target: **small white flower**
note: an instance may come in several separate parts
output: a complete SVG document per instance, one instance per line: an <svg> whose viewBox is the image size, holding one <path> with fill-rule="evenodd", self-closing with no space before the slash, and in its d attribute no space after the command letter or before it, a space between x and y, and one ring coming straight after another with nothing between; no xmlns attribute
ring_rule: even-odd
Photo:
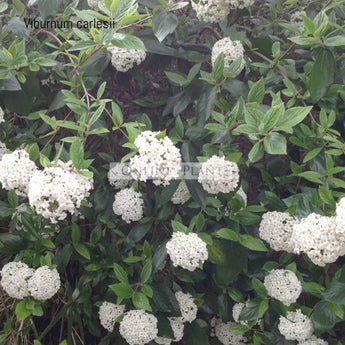
<svg viewBox="0 0 345 345"><path fill-rule="evenodd" d="M304 341L298 342L298 345L328 345L328 342L313 335L311 338Z"/></svg>
<svg viewBox="0 0 345 345"><path fill-rule="evenodd" d="M5 115L3 110L0 106L0 123L6 122L5 121L4 116Z"/></svg>
<svg viewBox="0 0 345 345"><path fill-rule="evenodd" d="M300 295L302 291L302 284L298 279L295 273L289 270L281 269L277 269L269 272L269 274L265 277L264 282L265 287L267 291L268 295L280 301L285 305L288 306L291 304L296 302Z"/></svg>
<svg viewBox="0 0 345 345"><path fill-rule="evenodd" d="M207 249L206 244L203 240L199 238L197 234L193 233L185 234L179 231L172 234L172 238L168 241L166 245L167 251L173 264L175 267L179 266L190 271L194 271L195 269L199 267L199 262L203 263L208 257L208 253Z"/></svg>
<svg viewBox="0 0 345 345"><path fill-rule="evenodd" d="M241 9L249 7L253 5L254 4L254 0L228 0L231 8L234 9Z"/></svg>
<svg viewBox="0 0 345 345"><path fill-rule="evenodd" d="M29 155L25 150L20 149L8 154L4 154L0 163L0 181L4 189L9 190L15 189L16 194L22 196L26 196L28 189L28 185L31 178L37 170L37 168L34 162L30 160Z"/></svg>
<svg viewBox="0 0 345 345"><path fill-rule="evenodd" d="M228 37L227 37L220 40L215 43L212 49L212 57L211 55L212 66L214 67L215 62L218 57L221 53L224 53L224 67L225 69L229 67L231 63L241 57L242 61L240 66L233 76L234 77L238 76L245 66L244 53L244 47L240 41L233 41Z"/></svg>
<svg viewBox="0 0 345 345"><path fill-rule="evenodd" d="M56 294L60 287L61 283L59 274L56 269L51 270L48 266L43 266L38 268L28 281L28 289L31 296L37 300L46 300L52 297Z"/></svg>
<svg viewBox="0 0 345 345"><path fill-rule="evenodd" d="M272 212L267 212L262 216L262 220L260 224L259 233L260 238L269 243L272 249L276 251L286 251L292 253L294 248L293 243L291 239L293 231L293 226L299 221L287 213L274 211Z"/></svg>
<svg viewBox="0 0 345 345"><path fill-rule="evenodd" d="M123 305L119 305L104 301L100 307L99 312L99 317L101 325L110 332L112 332L117 318L125 312L125 306Z"/></svg>
<svg viewBox="0 0 345 345"><path fill-rule="evenodd" d="M110 169L107 175L110 185L115 187L115 189L122 189L128 186L129 182L130 184L131 179L125 179L124 170L123 172L124 167L120 164L116 164L115 166Z"/></svg>
<svg viewBox="0 0 345 345"><path fill-rule="evenodd" d="M226 18L230 12L230 8L229 4L227 0L203 0L195 1L191 0L192 7L196 11L197 17L200 21L211 23L215 23L220 21Z"/></svg>
<svg viewBox="0 0 345 345"><path fill-rule="evenodd" d="M3 288L10 297L18 299L22 299L29 296L28 284L27 280L34 274L34 269L29 268L25 263L19 262L11 262L5 265L4 265L0 273L2 278L0 282Z"/></svg>
<svg viewBox="0 0 345 345"><path fill-rule="evenodd" d="M228 193L235 190L238 185L239 181L239 169L236 163L228 161L226 161L224 157L219 157L214 155L202 164L199 174L198 179L205 191L212 194L223 193Z"/></svg>
<svg viewBox="0 0 345 345"><path fill-rule="evenodd" d="M135 221L139 221L143 216L143 201L141 193L137 192L132 188L127 188L122 190L115 194L115 200L113 204L113 210L116 215L121 215L122 219L128 223Z"/></svg>
<svg viewBox="0 0 345 345"><path fill-rule="evenodd" d="M184 331L184 325L181 317L172 317L168 318L174 335L174 339L171 339L163 337L157 337L155 340L156 343L162 345L169 345L172 341L176 342L180 341L183 337Z"/></svg>
<svg viewBox="0 0 345 345"><path fill-rule="evenodd" d="M140 65L146 58L146 54L144 50L139 49L135 49L121 48L113 46L106 49L112 54L111 62L115 69L121 72L126 72L134 67L134 64Z"/></svg>
<svg viewBox="0 0 345 345"><path fill-rule="evenodd" d="M0 162L2 158L6 152L7 149L5 144L4 143L0 141Z"/></svg>
<svg viewBox="0 0 345 345"><path fill-rule="evenodd" d="M194 299L192 295L188 293L184 293L181 291L175 292L175 296L179 304L179 305L181 312L182 317L181 320L184 324L184 322L189 322L189 323L193 322L196 318L197 312L197 306L194 301Z"/></svg>
<svg viewBox="0 0 345 345"><path fill-rule="evenodd" d="M177 189L173 195L171 199L171 201L175 204L183 204L188 201L191 197L191 196L185 181L183 180L182 180L179 185Z"/></svg>
<svg viewBox="0 0 345 345"><path fill-rule="evenodd" d="M98 3L103 0L87 0L87 2L89 6L90 7L95 10L98 11L99 9Z"/></svg>
<svg viewBox="0 0 345 345"><path fill-rule="evenodd" d="M279 321L278 328L280 332L285 338L287 340L294 340L303 341L310 338L314 332L314 328L311 320L298 309L297 311L293 312L291 311L287 312L287 317L280 316Z"/></svg>
<svg viewBox="0 0 345 345"><path fill-rule="evenodd" d="M156 338L158 334L158 330L157 326L158 320L154 315L148 313L143 310L133 310L126 312L124 317L120 324L119 330L122 337L131 345L143 345L148 343Z"/></svg>
<svg viewBox="0 0 345 345"><path fill-rule="evenodd" d="M230 322L225 323L218 319L214 319L212 323L214 328L214 334L223 345L243 345L247 344L247 338L245 337L240 333L232 332L229 330L230 326L234 325L236 323Z"/></svg>
<svg viewBox="0 0 345 345"><path fill-rule="evenodd" d="M300 32L303 32L304 30L304 25L303 16L307 16L306 12L304 11L296 11L291 15L290 20L291 25L292 25L298 28Z"/></svg>

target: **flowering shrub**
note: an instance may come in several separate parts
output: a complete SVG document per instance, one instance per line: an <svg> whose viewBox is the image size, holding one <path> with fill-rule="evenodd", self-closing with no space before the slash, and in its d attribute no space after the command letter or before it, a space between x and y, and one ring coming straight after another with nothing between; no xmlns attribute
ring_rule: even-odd
<svg viewBox="0 0 345 345"><path fill-rule="evenodd" d="M0 223L0 343L7 345L109 345L114 344L247 345L341 345L345 343L345 175L344 80L345 76L344 1L178 0L29 0L0 2Z"/></svg>

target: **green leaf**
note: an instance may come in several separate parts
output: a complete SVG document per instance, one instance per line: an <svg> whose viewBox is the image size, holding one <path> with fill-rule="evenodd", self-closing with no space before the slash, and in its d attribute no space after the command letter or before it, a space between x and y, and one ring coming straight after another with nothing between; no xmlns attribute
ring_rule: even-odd
<svg viewBox="0 0 345 345"><path fill-rule="evenodd" d="M323 333L332 329L337 322L338 320L337 316L328 308L328 303L325 301L321 301L315 305L312 312L311 317L315 330L316 331L320 333Z"/></svg>
<svg viewBox="0 0 345 345"><path fill-rule="evenodd" d="M321 293L325 301L337 304L345 304L345 284L337 281L333 280L325 292Z"/></svg>
<svg viewBox="0 0 345 345"><path fill-rule="evenodd" d="M90 260L90 253L88 248L84 245L80 243L76 243L75 245L74 243L74 247L77 252L82 256L87 259Z"/></svg>
<svg viewBox="0 0 345 345"><path fill-rule="evenodd" d="M132 297L133 293L133 290L128 283L117 283L119 284L114 284L109 287L114 291L117 296L123 299Z"/></svg>
<svg viewBox="0 0 345 345"><path fill-rule="evenodd" d="M80 169L83 167L84 159L84 149L82 140L79 138L78 138L72 142L70 149L70 157L72 161L75 168L79 170Z"/></svg>
<svg viewBox="0 0 345 345"><path fill-rule="evenodd" d="M249 160L254 163L258 161L263 158L264 154L264 147L261 142L257 141L250 151L248 155Z"/></svg>
<svg viewBox="0 0 345 345"><path fill-rule="evenodd" d="M286 138L282 135L278 133L273 132L264 138L264 147L267 153L272 154L286 154L287 152L287 145Z"/></svg>
<svg viewBox="0 0 345 345"><path fill-rule="evenodd" d="M295 107L287 110L279 119L279 120L276 125L277 128L286 132L291 133L291 128L295 126L304 120L304 119L312 109L312 105L307 107Z"/></svg>
<svg viewBox="0 0 345 345"><path fill-rule="evenodd" d="M31 315L31 310L26 308L26 300L22 300L24 301L20 301L16 306L15 310L17 318L19 321L24 319Z"/></svg>
<svg viewBox="0 0 345 345"><path fill-rule="evenodd" d="M114 271L115 275L120 282L123 283L128 283L128 277L126 272L121 266L116 263L114 263Z"/></svg>
<svg viewBox="0 0 345 345"><path fill-rule="evenodd" d="M212 73L211 75L214 81L217 81L221 79L223 75L224 67L224 53L222 52L223 53L219 54L215 61L212 71Z"/></svg>
<svg viewBox="0 0 345 345"><path fill-rule="evenodd" d="M177 300L174 293L172 292L171 288L167 285L165 281L161 283L153 283L151 286L153 290L153 295L152 299L158 311L164 312L171 315L168 316L181 316L180 308Z"/></svg>
<svg viewBox="0 0 345 345"><path fill-rule="evenodd" d="M262 78L254 84L253 85L251 88L249 92L247 101L250 103L253 102L257 102L258 104L262 103L265 93L265 86L263 78Z"/></svg>
<svg viewBox="0 0 345 345"><path fill-rule="evenodd" d="M341 46L345 46L345 37L343 36L337 35L339 36L335 36L327 38L324 43L326 47L327 46L330 47Z"/></svg>
<svg viewBox="0 0 345 345"><path fill-rule="evenodd" d="M319 48L316 53L316 59L310 74L309 81L309 88L312 102L317 103L325 94L328 86L332 81L335 70L335 59L333 54L330 50L323 48Z"/></svg>
<svg viewBox="0 0 345 345"><path fill-rule="evenodd" d="M253 278L251 282L251 284L253 288L256 292L261 298L266 299L267 297L267 293L266 289L264 285L261 281L256 278Z"/></svg>
<svg viewBox="0 0 345 345"><path fill-rule="evenodd" d="M307 282L303 283L303 285L310 294L319 298L321 297L323 292L325 291L325 287L315 282Z"/></svg>
<svg viewBox="0 0 345 345"><path fill-rule="evenodd" d="M79 226L77 224L73 223L72 226L72 240L74 244L78 243L80 239L81 235Z"/></svg>
<svg viewBox="0 0 345 345"><path fill-rule="evenodd" d="M216 232L216 235L224 239L233 241L238 242L239 240L239 236L237 232L231 229L226 228L222 228Z"/></svg>
<svg viewBox="0 0 345 345"><path fill-rule="evenodd" d="M259 251L268 251L268 250L264 243L261 239L253 237L253 236L246 234L240 236L240 244L252 250Z"/></svg>
<svg viewBox="0 0 345 345"><path fill-rule="evenodd" d="M204 126L205 122L210 118L214 105L216 94L216 88L208 86L201 95L198 101L197 102L196 112L197 122L200 126Z"/></svg>
<svg viewBox="0 0 345 345"><path fill-rule="evenodd" d="M140 39L135 36L129 34L119 33L115 33L112 38L110 43L117 47L121 48L134 49L146 50L144 43Z"/></svg>
<svg viewBox="0 0 345 345"><path fill-rule="evenodd" d="M152 273L152 262L150 259L145 265L142 270L141 275L141 281L143 284L147 282L150 278Z"/></svg>
<svg viewBox="0 0 345 345"><path fill-rule="evenodd" d="M179 222L173 220L171 221L172 227L174 232L178 232L178 231L188 234L189 231L187 227Z"/></svg>
<svg viewBox="0 0 345 345"><path fill-rule="evenodd" d="M269 306L268 299L265 299L261 301L258 308L258 313L259 317L262 317L267 310L268 310Z"/></svg>
<svg viewBox="0 0 345 345"><path fill-rule="evenodd" d="M146 295L140 292L138 292L132 297L132 301L135 308L140 309L146 310L148 311L152 311L149 301Z"/></svg>
<svg viewBox="0 0 345 345"><path fill-rule="evenodd" d="M113 122L115 126L119 126L123 124L123 116L121 108L114 102L112 102L112 116Z"/></svg>
<svg viewBox="0 0 345 345"><path fill-rule="evenodd" d="M167 35L174 32L178 24L178 20L177 16L171 13L170 13L163 9L162 9L155 12L153 17L152 20L152 29L159 42L162 42Z"/></svg>
<svg viewBox="0 0 345 345"><path fill-rule="evenodd" d="M248 331L249 329L250 328L246 325L240 324L234 324L230 326L229 331L231 332L240 333L244 333Z"/></svg>
<svg viewBox="0 0 345 345"><path fill-rule="evenodd" d="M8 196L8 201L10 205L12 208L16 208L17 207L19 203L19 199L17 195L14 190L10 190L10 192L9 190L7 194Z"/></svg>
<svg viewBox="0 0 345 345"><path fill-rule="evenodd" d="M303 163L307 162L312 159L320 153L322 149L322 147L317 147L319 148L316 148L307 153L303 160Z"/></svg>
<svg viewBox="0 0 345 345"><path fill-rule="evenodd" d="M176 84L180 86L183 86L189 83L189 82L184 76L179 73L168 71L163 72L166 74L169 80Z"/></svg>

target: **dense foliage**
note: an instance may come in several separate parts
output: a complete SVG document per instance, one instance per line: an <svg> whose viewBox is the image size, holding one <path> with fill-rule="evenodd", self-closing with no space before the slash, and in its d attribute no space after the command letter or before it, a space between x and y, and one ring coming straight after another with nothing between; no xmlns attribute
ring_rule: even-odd
<svg viewBox="0 0 345 345"><path fill-rule="evenodd" d="M15 0L0 2L0 154L0 259L1 263L0 308L0 344L64 345L69 344L168 344L172 341L188 345L223 344L340 345L345 343L345 200L344 157L345 1L249 0L195 0L191 2L156 0ZM199 176L181 182L177 178L181 162L202 163ZM119 180L114 162L129 163L135 179ZM157 172L153 179L145 169L158 169L160 165L168 166L169 172Z"/></svg>

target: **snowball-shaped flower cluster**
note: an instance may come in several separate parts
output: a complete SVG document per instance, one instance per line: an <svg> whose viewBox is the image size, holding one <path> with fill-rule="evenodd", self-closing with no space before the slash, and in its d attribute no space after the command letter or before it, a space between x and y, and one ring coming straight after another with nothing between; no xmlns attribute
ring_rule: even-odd
<svg viewBox="0 0 345 345"><path fill-rule="evenodd" d="M300 295L302 291L302 284L298 279L295 273L289 270L283 269L277 269L269 272L269 274L265 277L264 281L264 285L267 291L268 295L280 301L285 305L288 306L291 304L296 302Z"/></svg>
<svg viewBox="0 0 345 345"><path fill-rule="evenodd" d="M245 304L243 303L235 303L232 310L232 315L235 322L240 322L242 324L247 324L247 320L239 321L239 317L242 311L245 306Z"/></svg>
<svg viewBox="0 0 345 345"><path fill-rule="evenodd" d="M130 174L129 172L129 168L127 169L124 165L120 164L115 164L109 171L107 175L108 179L108 180L111 186L115 187L115 189L122 189L126 187L127 187L131 180L129 177L127 180L126 176Z"/></svg>
<svg viewBox="0 0 345 345"><path fill-rule="evenodd" d="M156 338L158 334L158 330L157 326L158 320L154 315L148 313L143 310L132 310L124 314L123 321L121 321L119 330L122 337L131 345L143 345L148 343Z"/></svg>
<svg viewBox="0 0 345 345"><path fill-rule="evenodd" d="M136 49L121 48L113 46L106 49L112 54L111 62L115 69L121 72L126 72L134 67L134 64L140 65L146 58L146 54L144 50Z"/></svg>
<svg viewBox="0 0 345 345"><path fill-rule="evenodd" d="M208 257L208 253L207 249L206 244L203 240L199 238L197 234L193 233L186 234L182 232L178 231L173 233L171 239L166 243L167 252L169 255L172 262L175 267L179 266L190 271L194 271L195 269L199 267L199 262L203 263Z"/></svg>
<svg viewBox="0 0 345 345"><path fill-rule="evenodd" d="M172 317L168 318L174 335L174 339L171 339L163 337L157 337L155 340L156 343L162 345L170 345L172 341L176 342L180 341L183 337L184 331L184 324L181 317Z"/></svg>
<svg viewBox="0 0 345 345"><path fill-rule="evenodd" d="M260 238L269 243L272 249L276 251L282 251L293 252L294 246L291 238L293 231L293 226L299 221L287 213L274 211L272 212L267 212L262 216L262 220L260 224L259 233Z"/></svg>
<svg viewBox="0 0 345 345"><path fill-rule="evenodd" d="M101 325L110 332L112 332L117 318L125 312L125 306L123 305L117 305L113 303L108 302L104 301L100 307L99 312L99 317Z"/></svg>
<svg viewBox="0 0 345 345"><path fill-rule="evenodd" d="M4 112L2 108L0 106L0 123L5 122L4 116Z"/></svg>
<svg viewBox="0 0 345 345"><path fill-rule="evenodd" d="M320 266L325 266L325 264L335 262L338 257L345 254L344 249L345 247L343 242L337 233L337 226L336 217L326 217L312 212L309 216L301 220L298 224L294 225L294 229L292 237L292 240L294 244L294 252L298 253L302 252L306 253L313 263Z"/></svg>
<svg viewBox="0 0 345 345"><path fill-rule="evenodd" d="M249 7L253 5L254 4L254 0L228 0L231 8L236 9L241 9Z"/></svg>
<svg viewBox="0 0 345 345"><path fill-rule="evenodd" d="M189 323L193 322L196 318L197 312L197 306L194 301L194 299L192 295L188 293L184 293L181 291L175 292L175 296L179 304L180 309L182 317L181 316L181 320L184 324L184 322L189 322Z"/></svg>
<svg viewBox="0 0 345 345"><path fill-rule="evenodd" d="M50 298L57 293L60 287L61 283L59 274L56 269L51 270L48 266L43 266L38 268L28 281L28 289L32 297L38 300L45 300Z"/></svg>
<svg viewBox="0 0 345 345"><path fill-rule="evenodd" d="M281 334L288 340L294 340L303 341L310 338L314 331L313 325L311 320L298 309L297 311L293 312L291 311L287 312L287 317L280 316L279 321L278 328Z"/></svg>
<svg viewBox="0 0 345 345"><path fill-rule="evenodd" d="M175 204L183 204L189 200L191 196L185 181L183 180L182 180L179 185L177 189L173 195L171 199L171 201Z"/></svg>
<svg viewBox="0 0 345 345"><path fill-rule="evenodd" d="M131 173L134 179L146 182L147 180L152 178L155 185L168 185L170 180L176 179L181 168L181 155L180 151L166 135L164 138L157 138L157 135L161 132L144 131L135 139L134 144L138 149L138 154L130 158L130 167Z"/></svg>
<svg viewBox="0 0 345 345"><path fill-rule="evenodd" d="M304 11L296 11L291 15L290 20L291 25L292 25L298 28L300 32L303 32L304 28L304 25L303 16L307 16L306 12Z"/></svg>
<svg viewBox="0 0 345 345"><path fill-rule="evenodd" d="M1 272L1 284L3 288L11 298L22 299L30 295L28 288L28 284L27 279L34 274L34 269L29 268L25 263L19 262L10 262L3 266Z"/></svg>
<svg viewBox="0 0 345 345"><path fill-rule="evenodd" d="M214 334L223 345L243 345L247 344L247 338L243 336L243 334L235 332L232 332L229 330L230 326L234 325L236 323L230 322L225 323L218 319L214 319L212 323L214 327Z"/></svg>
<svg viewBox="0 0 345 345"><path fill-rule="evenodd" d="M205 22L212 23L218 22L226 18L230 12L230 7L226 0L199 0L198 2L191 0L192 6L196 13L198 19Z"/></svg>
<svg viewBox="0 0 345 345"><path fill-rule="evenodd" d="M328 345L328 342L322 339L318 338L314 335L311 338L304 341L299 342L298 345Z"/></svg>
<svg viewBox="0 0 345 345"><path fill-rule="evenodd" d="M81 175L74 169L72 161L66 163L58 162L56 166L45 167L43 171L37 171L32 177L30 181L28 195L30 206L39 214L48 219L53 223L57 223L57 220L62 220L66 218L69 211L73 215L81 204L81 202L89 196L89 192L93 187L93 179Z"/></svg>
<svg viewBox="0 0 345 345"><path fill-rule="evenodd" d="M215 194L220 193L218 192L228 193L235 190L238 185L240 176L239 175L239 169L236 163L228 161L226 161L224 157L219 157L214 155L202 164L199 174L198 179L202 186L208 193Z"/></svg>
<svg viewBox="0 0 345 345"><path fill-rule="evenodd" d="M4 189L9 190L14 189L17 195L24 196L28 193L28 185L31 178L37 170L37 168L34 162L30 160L29 155L25 150L20 149L8 154L4 154L0 163L0 181Z"/></svg>
<svg viewBox="0 0 345 345"><path fill-rule="evenodd" d="M240 66L237 71L233 74L233 78L234 77L238 76L243 69L245 65L244 54L244 47L240 41L233 41L228 37L227 37L220 40L215 43L212 49L212 53L211 58L213 68L215 63L215 62L218 57L221 53L224 53L224 67L225 69L229 67L231 63L241 57L242 61Z"/></svg>
<svg viewBox="0 0 345 345"><path fill-rule="evenodd" d="M2 158L6 152L7 149L5 144L4 143L0 141L0 162Z"/></svg>
<svg viewBox="0 0 345 345"><path fill-rule="evenodd" d="M136 192L132 187L128 188L122 190L115 194L115 200L113 204L113 210L116 215L121 215L122 219L128 223L140 220L143 216L143 202L142 195L140 192Z"/></svg>
<svg viewBox="0 0 345 345"><path fill-rule="evenodd" d="M341 198L337 204L336 207L336 215L335 219L336 225L336 232L338 236L341 241L345 242L345 198Z"/></svg>

